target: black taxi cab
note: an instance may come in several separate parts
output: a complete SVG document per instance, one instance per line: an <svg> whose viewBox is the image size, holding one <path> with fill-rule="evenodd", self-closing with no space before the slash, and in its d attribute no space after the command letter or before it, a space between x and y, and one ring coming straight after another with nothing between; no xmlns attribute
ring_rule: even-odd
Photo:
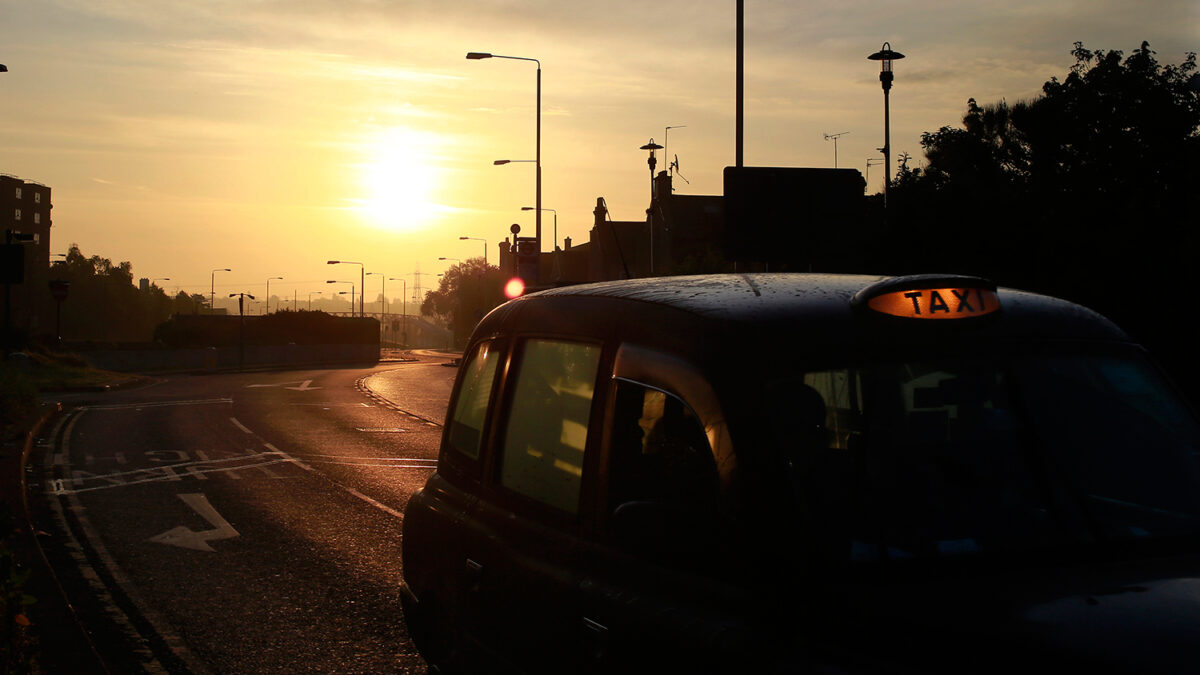
<svg viewBox="0 0 1200 675"><path fill-rule="evenodd" d="M574 286L531 294L496 308L478 325L466 349L449 406L437 471L407 505L403 530L404 608L409 634L436 672L1008 672L1059 668L1100 672L1180 672L1200 667L1200 436L1195 417L1143 350L1107 319L1078 305L961 276L886 277L808 274L749 274L647 279Z"/></svg>

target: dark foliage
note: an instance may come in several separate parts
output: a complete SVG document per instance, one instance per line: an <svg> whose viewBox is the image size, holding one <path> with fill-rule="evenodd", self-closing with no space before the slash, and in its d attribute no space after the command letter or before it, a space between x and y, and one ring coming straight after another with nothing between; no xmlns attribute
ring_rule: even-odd
<svg viewBox="0 0 1200 675"><path fill-rule="evenodd" d="M134 283L131 263L124 262L114 265L111 260L97 256L85 257L77 245L72 244L65 259L51 266L49 278L70 282L69 296L61 305L61 329L64 340L75 342L148 342L157 325L175 313L195 313L206 299L198 295L189 296L181 292L174 298L168 297L161 288L151 285L147 291L141 291Z"/></svg>
<svg viewBox="0 0 1200 675"><path fill-rule="evenodd" d="M1002 284L1067 297L1110 316L1175 365L1191 373L1191 346L1197 333L1176 299L1187 288L1197 241L1195 220L1200 204L1200 81L1194 52L1177 65L1161 65L1145 41L1126 58L1120 51L1089 50L1077 42L1072 53L1077 61L1062 81L1052 77L1035 100L981 105L971 98L961 128L944 127L921 137L928 165L921 169L902 167L889 198L887 257L876 262L887 272L946 271L985 274Z"/></svg>
<svg viewBox="0 0 1200 675"><path fill-rule="evenodd" d="M421 314L428 316L439 317L449 325L455 336L456 345L463 345L474 327L490 310L504 302L503 288L507 279L499 268L486 264L482 258L472 258L450 267L440 279L438 289L428 293L421 307Z"/></svg>

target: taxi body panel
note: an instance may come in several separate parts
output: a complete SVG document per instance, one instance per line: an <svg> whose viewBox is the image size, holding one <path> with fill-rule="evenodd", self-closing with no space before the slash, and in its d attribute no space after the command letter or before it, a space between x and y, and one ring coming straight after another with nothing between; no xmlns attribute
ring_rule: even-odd
<svg viewBox="0 0 1200 675"><path fill-rule="evenodd" d="M1168 537L1149 555L1142 525L1178 535L1186 517L1120 513L1112 542L1086 530L1093 509L1125 509L1131 501L1099 496L1083 510L1062 494L1055 471L1078 459L1068 453L1030 471L1016 462L1045 443L1022 444L1053 417L1012 420L1012 411L1070 388L1041 378L1047 369L1077 385L1075 354L1095 362L1117 385L1149 397L1129 419L1150 425L1148 410L1167 405L1163 425L1195 427L1195 418L1147 394L1142 351L1110 321L1073 303L957 277L761 274L646 279L567 287L526 296L500 306L481 321L468 344L450 403L438 471L406 509L403 543L406 621L420 652L443 672L627 672L834 669L839 672L999 671L1034 655L1042 662L1153 670L1190 651L1179 635L1200 637L1200 628L1190 624L1157 641L1153 658L1126 639L1089 653L1078 624L1116 632L1123 619L1089 609L1118 597L1126 611L1168 604L1181 616L1199 615L1194 537ZM869 306L871 298L899 292L901 310L963 314L963 321L914 321ZM905 412L901 432L864 416L876 399ZM979 536L954 513L964 504L988 522ZM917 527L891 522L889 513L932 520ZM961 457L962 440L972 434L980 456ZM818 388L825 398L817 415L808 404ZM960 456L928 445L942 437ZM886 461L863 460L886 447ZM1043 383L1017 392L1014 382ZM998 649L1014 639L1022 649Z"/></svg>

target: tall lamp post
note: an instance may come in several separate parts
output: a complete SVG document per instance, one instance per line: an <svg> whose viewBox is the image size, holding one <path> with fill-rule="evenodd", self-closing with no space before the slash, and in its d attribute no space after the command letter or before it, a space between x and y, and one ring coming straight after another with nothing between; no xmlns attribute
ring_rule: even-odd
<svg viewBox="0 0 1200 675"><path fill-rule="evenodd" d="M283 277L277 277L271 277L266 280L266 292L265 299L266 307L265 305L264 315L269 313L269 307L270 291L269 289L271 280L283 280Z"/></svg>
<svg viewBox="0 0 1200 675"><path fill-rule="evenodd" d="M308 311L312 311L312 296L315 294L322 294L322 291L318 291L312 292L310 290L308 300Z"/></svg>
<svg viewBox="0 0 1200 675"><path fill-rule="evenodd" d="M882 158L867 158L866 162L865 173L865 177L864 179L868 186L869 184L869 170L871 166L874 166L885 163Z"/></svg>
<svg viewBox="0 0 1200 675"><path fill-rule="evenodd" d="M492 58L498 58L533 62L537 65L536 76L536 150L535 154L536 172L536 192L535 203L538 210L536 220L535 238L537 242L537 251L541 253L541 206L542 184L540 159L541 137L541 84L542 74L540 61L534 58L513 56L507 56L477 52L471 52L466 55L467 60L478 60Z"/></svg>
<svg viewBox="0 0 1200 675"><path fill-rule="evenodd" d="M365 276L376 275L381 276L381 295L382 299L381 304L381 313L386 317L387 312L386 283L386 275L378 272L371 273L366 273ZM365 286L364 288L364 296L365 294Z"/></svg>
<svg viewBox="0 0 1200 675"><path fill-rule="evenodd" d="M407 289L406 280L401 278L389 278L389 280L398 280L402 281L402 320L401 343L402 347L406 342L406 313Z"/></svg>
<svg viewBox="0 0 1200 675"><path fill-rule="evenodd" d="M867 59L881 61L881 70L879 78L883 89L885 114L884 122L885 140L883 148L885 172L884 193L884 207L887 208L890 178L890 113L889 94L894 78L892 68L892 62L906 57L902 53L893 51L888 42L884 42L880 51L871 54Z"/></svg>
<svg viewBox="0 0 1200 675"><path fill-rule="evenodd" d="M486 239L464 236L460 236L459 239L462 240L474 240L478 241L483 242L483 249L484 253L483 258L486 269L487 263L487 251L488 245Z"/></svg>
<svg viewBox="0 0 1200 675"><path fill-rule="evenodd" d="M359 315L363 317L362 297L365 293L365 267L363 263L350 261L329 260L326 264L355 264L360 266L360 287L364 289L364 293L360 295L359 304Z"/></svg>
<svg viewBox="0 0 1200 675"><path fill-rule="evenodd" d="M553 235L554 237L552 250L557 249L557 244L558 240L557 233L557 214L555 209L546 208L542 208L541 211L547 211L553 213ZM520 208L523 211L532 211L536 210L536 207L524 206Z"/></svg>
<svg viewBox="0 0 1200 675"><path fill-rule="evenodd" d="M210 310L215 312L215 272L220 271L230 272L231 268L219 268L212 270L210 277Z"/></svg>
<svg viewBox="0 0 1200 675"><path fill-rule="evenodd" d="M351 289L350 293L352 297L351 300L351 317L354 313L354 303L355 287L352 281L327 280L326 284L345 283L351 285ZM343 294L345 292L339 292L339 294Z"/></svg>

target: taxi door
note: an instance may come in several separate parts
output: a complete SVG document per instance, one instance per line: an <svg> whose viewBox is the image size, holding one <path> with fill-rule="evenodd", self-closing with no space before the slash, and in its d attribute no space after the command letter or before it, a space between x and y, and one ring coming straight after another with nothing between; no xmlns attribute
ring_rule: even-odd
<svg viewBox="0 0 1200 675"><path fill-rule="evenodd" d="M557 673L574 671L578 651L579 519L584 470L602 351L601 344L557 339L530 338L518 340L503 388L501 413L483 495L474 508L471 540L467 542L467 566L474 578L476 611L475 638L486 651L514 668L536 672Z"/></svg>
<svg viewBox="0 0 1200 675"><path fill-rule="evenodd" d="M623 348L617 357L617 375L610 388L601 461L602 497L597 499L596 528L585 545L580 620L584 628L586 672L713 672L724 656L736 651L743 619L736 608L744 596L720 578L727 551L735 546L724 533L719 456L712 448L727 446L719 413L708 389L705 421L676 391L682 388L705 390L704 380L685 368L671 368L670 357ZM633 368L631 356L638 356L645 368ZM671 373L683 374L684 383L675 382Z"/></svg>

